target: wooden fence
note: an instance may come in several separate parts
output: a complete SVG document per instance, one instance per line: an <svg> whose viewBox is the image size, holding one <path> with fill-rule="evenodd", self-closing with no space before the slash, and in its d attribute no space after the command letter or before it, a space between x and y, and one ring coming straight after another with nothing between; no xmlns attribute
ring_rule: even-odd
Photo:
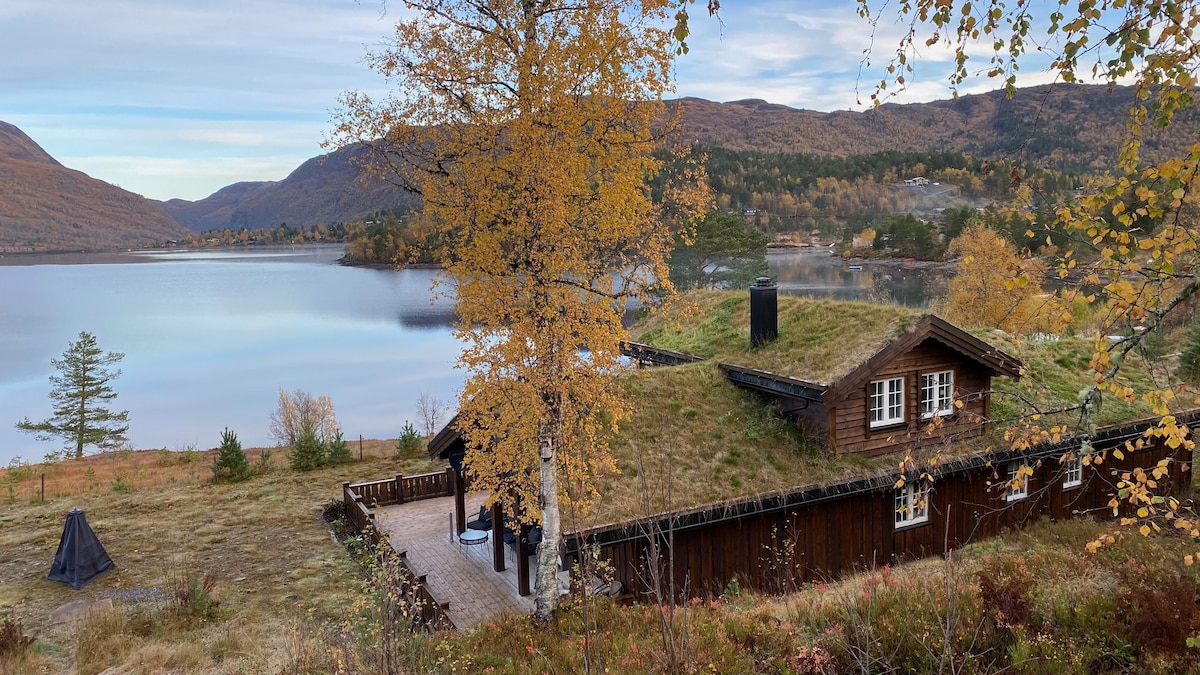
<svg viewBox="0 0 1200 675"><path fill-rule="evenodd" d="M420 612L419 626L432 630L454 629L454 625L447 615L449 602L440 602L426 589L426 575L416 576L408 566L404 550L396 548L394 543L376 527L375 507L452 495L454 486L453 469L407 477L400 474L391 479L352 484L347 480L342 483L346 517L367 544L380 558L381 564L391 563L399 567L402 579L398 589L403 597L412 597Z"/></svg>
<svg viewBox="0 0 1200 675"><path fill-rule="evenodd" d="M409 476L398 474L391 478L352 484L347 481L342 482L348 510L350 505L350 491L352 490L359 500L372 507L383 506L454 495L454 470L449 467L443 471Z"/></svg>

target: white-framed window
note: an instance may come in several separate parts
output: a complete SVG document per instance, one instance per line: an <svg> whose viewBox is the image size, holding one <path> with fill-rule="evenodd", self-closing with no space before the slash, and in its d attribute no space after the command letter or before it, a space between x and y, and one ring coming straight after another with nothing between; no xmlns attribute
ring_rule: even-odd
<svg viewBox="0 0 1200 675"><path fill-rule="evenodd" d="M1017 501L1025 499L1028 495L1028 479L1031 472L1030 468L1018 461L1008 463L1007 474L1008 484L1007 497L1007 501Z"/></svg>
<svg viewBox="0 0 1200 675"><path fill-rule="evenodd" d="M874 381L870 382L870 428L879 427L904 423L904 378L900 377Z"/></svg>
<svg viewBox="0 0 1200 675"><path fill-rule="evenodd" d="M1074 454L1071 459L1067 460L1063 465L1063 474L1064 478L1062 486L1065 489L1082 486L1082 455Z"/></svg>
<svg viewBox="0 0 1200 675"><path fill-rule="evenodd" d="M895 489L895 527L900 528L927 522L929 509L929 488L923 488L916 482L906 482L905 486Z"/></svg>
<svg viewBox="0 0 1200 675"><path fill-rule="evenodd" d="M947 370L921 375L920 408L922 419L930 419L935 416L944 416L953 414L954 410L953 392L954 388L954 370Z"/></svg>

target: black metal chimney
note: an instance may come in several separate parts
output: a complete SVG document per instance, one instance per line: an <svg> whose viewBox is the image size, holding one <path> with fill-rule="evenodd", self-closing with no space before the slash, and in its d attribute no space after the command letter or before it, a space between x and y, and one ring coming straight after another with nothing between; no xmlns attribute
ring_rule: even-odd
<svg viewBox="0 0 1200 675"><path fill-rule="evenodd" d="M756 348L776 339L778 335L778 320L777 287L769 277L758 277L750 288L750 321L751 347Z"/></svg>

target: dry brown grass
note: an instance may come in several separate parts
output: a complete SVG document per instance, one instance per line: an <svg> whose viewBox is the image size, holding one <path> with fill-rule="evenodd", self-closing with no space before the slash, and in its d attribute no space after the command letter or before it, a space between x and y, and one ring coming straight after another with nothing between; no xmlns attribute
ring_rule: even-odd
<svg viewBox="0 0 1200 675"><path fill-rule="evenodd" d="M0 673L100 672L115 665L121 673L215 673L280 672L290 662L289 625L317 626L342 620L358 592L361 573L319 518L321 505L341 496L340 480L367 480L400 472L419 473L435 468L425 459L391 457L394 440L364 444L365 461L303 473L286 469L286 459L277 453L264 473L239 484L209 484L208 459L182 462L159 452L114 453L47 467L47 502L30 502L27 486L43 468L31 466L33 477L18 483L20 497L0 511L0 611L21 619L27 633L39 637L30 655L19 661L0 661ZM60 538L65 512L79 506L118 567L79 590L45 579ZM221 604L214 620L180 615L163 606L174 580L208 573L218 578L213 595ZM112 599L114 610L98 609L79 621L51 625L50 612L67 602ZM129 475L132 488L128 493L113 492L100 476ZM83 477L90 466L95 474L91 481Z"/></svg>
<svg viewBox="0 0 1200 675"><path fill-rule="evenodd" d="M0 503L38 500L41 495L41 478L45 476L45 499L54 499L111 491L118 478L131 490L165 485L199 485L210 481L213 475L211 469L216 453L215 449L201 451L191 450L176 451L162 450L118 451L86 456L80 460L70 460L0 469ZM287 466L286 448L253 448L245 450L251 466L261 462L264 453L268 454L267 470ZM362 458L367 459L385 458L394 455L396 440L362 440ZM356 459L361 455L358 441L348 441L351 452ZM413 457L415 472L427 470L419 457ZM429 464L428 470L436 470L440 465Z"/></svg>

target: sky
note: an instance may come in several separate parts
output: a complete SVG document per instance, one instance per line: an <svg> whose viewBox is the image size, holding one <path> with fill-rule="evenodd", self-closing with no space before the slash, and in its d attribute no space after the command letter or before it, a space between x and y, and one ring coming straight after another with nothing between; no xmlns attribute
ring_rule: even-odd
<svg viewBox="0 0 1200 675"><path fill-rule="evenodd" d="M362 63L367 51L388 35L402 3L393 1L387 8L378 0L4 0L0 4L0 120L16 125L64 165L153 199L200 199L235 181L281 180L305 160L323 153L320 143L330 132L339 94L350 89L380 94L386 84ZM708 17L702 3L692 7L690 52L676 62L677 94L721 101L755 98L796 107L825 111L863 108L905 26L884 22L873 33L851 0L729 0L718 19ZM906 102L948 98L949 51L926 49L907 90L892 101ZM979 80L959 89L963 94L995 88L994 83ZM863 70L864 53L874 38L875 62ZM1022 78L1021 85L1042 83L1036 73Z"/></svg>

